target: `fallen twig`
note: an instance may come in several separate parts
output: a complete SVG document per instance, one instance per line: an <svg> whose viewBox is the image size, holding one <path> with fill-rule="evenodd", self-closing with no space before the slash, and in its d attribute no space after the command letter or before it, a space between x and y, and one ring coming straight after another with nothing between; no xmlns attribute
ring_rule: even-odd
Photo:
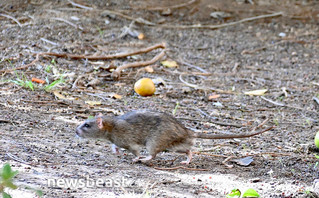
<svg viewBox="0 0 319 198"><path fill-rule="evenodd" d="M216 89L205 87L201 87L197 85L189 83L182 79L182 75L183 75L182 73L179 77L180 81L186 85L193 88L197 89L204 90L214 91L220 93L232 94L236 94L235 92L229 91L225 91L220 89Z"/></svg>
<svg viewBox="0 0 319 198"><path fill-rule="evenodd" d="M315 114L319 115L319 113L315 111L308 110L300 107L296 107L294 106L288 105L281 103L273 101L262 96L261 97L262 99L275 105L285 107L299 110L304 111L311 113L315 113Z"/></svg>
<svg viewBox="0 0 319 198"><path fill-rule="evenodd" d="M73 6L88 10L93 10L93 8L91 7L84 6L74 2L70 0L68 0L69 4L70 2L72 6L73 4Z"/></svg>
<svg viewBox="0 0 319 198"><path fill-rule="evenodd" d="M0 17L1 16L11 19L17 23L20 27L22 27L21 23L16 19L14 17L4 14L0 13Z"/></svg>
<svg viewBox="0 0 319 198"><path fill-rule="evenodd" d="M19 67L11 69L4 70L0 70L0 74L4 73L8 73L13 71L25 69L31 66L36 63L39 59L40 54L37 54L36 57L37 58L30 63L26 65Z"/></svg>
<svg viewBox="0 0 319 198"><path fill-rule="evenodd" d="M12 159L18 162L29 165L33 165L30 163L25 161L10 153L6 153L7 156Z"/></svg>
<svg viewBox="0 0 319 198"><path fill-rule="evenodd" d="M60 46L60 44L54 42L42 37L42 38L39 39L41 40L52 45L56 46Z"/></svg>
<svg viewBox="0 0 319 198"><path fill-rule="evenodd" d="M199 150L199 152L195 151L197 152L192 152L193 154L202 155L211 156L215 157L219 157L228 158L228 157L237 158L236 156L232 156L222 155L213 154L200 152Z"/></svg>
<svg viewBox="0 0 319 198"><path fill-rule="evenodd" d="M83 31L84 29L82 27L75 24L69 21L62 18L51 18L54 20L61 21L66 23L77 29L79 29Z"/></svg>
<svg viewBox="0 0 319 198"><path fill-rule="evenodd" d="M186 62L187 61L181 60L177 61L188 66L196 69L202 72L203 73L212 74L208 72L204 69L198 66L194 65L191 64Z"/></svg>
<svg viewBox="0 0 319 198"><path fill-rule="evenodd" d="M123 18L131 20L141 24L152 26L155 26L156 24L152 22L146 20L140 17L136 18L126 15L116 11L110 10L99 10L104 12L103 13L111 14L119 16Z"/></svg>
<svg viewBox="0 0 319 198"><path fill-rule="evenodd" d="M227 157L224 161L223 159L222 164L226 166L226 168L231 169L229 168L233 168L233 165L230 165L226 163L228 161L234 157L228 156L230 157Z"/></svg>
<svg viewBox="0 0 319 198"><path fill-rule="evenodd" d="M279 12L271 14L257 16L243 19L238 21L227 23L222 24L218 25L204 25L200 24L190 25L163 25L159 27L170 28L188 29L190 28L208 29L215 29L224 28L224 27L236 25L241 23L248 22L260 19L281 16L283 15L283 12Z"/></svg>
<svg viewBox="0 0 319 198"><path fill-rule="evenodd" d="M273 104L277 106L287 106L285 104L273 101L264 97L265 96L261 96L262 99Z"/></svg>
<svg viewBox="0 0 319 198"><path fill-rule="evenodd" d="M171 9L177 9L183 7L185 7L192 4L196 2L198 0L191 0L188 2L172 6L166 7L162 7L146 8L139 8L144 10L145 9L153 11L157 11Z"/></svg>
<svg viewBox="0 0 319 198"><path fill-rule="evenodd" d="M209 169L202 169L190 168L182 166L178 166L176 167L168 168L154 167L154 169L159 170L172 170L183 169L187 170L200 171L209 171Z"/></svg>
<svg viewBox="0 0 319 198"><path fill-rule="evenodd" d="M192 152L193 154L202 155L217 157L230 158L234 158L236 159L245 157L250 156L256 156L269 155L277 157L278 156L288 156L292 155L288 153L283 153L267 152L252 154L250 154L242 156L233 156L221 155L206 153L199 151L197 152Z"/></svg>
<svg viewBox="0 0 319 198"><path fill-rule="evenodd" d="M33 65L38 61L40 56L46 56L44 55L60 57L64 58L79 59L98 60L105 60L112 59L123 58L129 56L145 53L146 53L158 48L163 48L163 50L166 46L166 44L165 43L161 43L149 47L140 49L136 51L123 53L109 55L101 56L96 56L78 55L66 53L61 53L47 52L37 53L36 55L36 59L34 60L30 63L26 65L19 67L11 69L4 70L0 70L0 74L5 73L11 72L16 70L20 70L28 68L28 67Z"/></svg>
<svg viewBox="0 0 319 198"><path fill-rule="evenodd" d="M119 67L115 70L113 71L112 76L113 80L118 80L120 76L120 72L124 69L134 67L140 67L147 66L154 63L160 59L165 55L165 50L162 51L152 59L148 61L144 61L131 63L126 64Z"/></svg>
<svg viewBox="0 0 319 198"><path fill-rule="evenodd" d="M260 124L256 127L253 129L255 130L260 128L264 125L269 121L269 118L266 119Z"/></svg>

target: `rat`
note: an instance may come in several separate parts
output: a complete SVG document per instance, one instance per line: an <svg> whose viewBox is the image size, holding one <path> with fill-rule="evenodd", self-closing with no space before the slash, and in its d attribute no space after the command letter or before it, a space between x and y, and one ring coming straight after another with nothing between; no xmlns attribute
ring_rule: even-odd
<svg viewBox="0 0 319 198"><path fill-rule="evenodd" d="M132 160L135 162L139 161L144 162L155 158L158 153L168 149L169 151L171 149L178 152L187 154L187 160L180 163L189 164L192 159L192 152L191 150L196 138L209 139L223 139L244 138L254 136L260 134L273 128L273 126L265 130L251 133L231 134L220 134L198 133L187 128L171 115L165 113L146 110L135 110L119 116L104 116L100 114L95 117L85 121L76 128L76 134L81 137L86 138L97 138L106 139L113 143L112 150L114 153L119 154L119 148L123 148L131 152L137 157ZM141 156L140 152L144 146L150 155L147 156Z"/></svg>

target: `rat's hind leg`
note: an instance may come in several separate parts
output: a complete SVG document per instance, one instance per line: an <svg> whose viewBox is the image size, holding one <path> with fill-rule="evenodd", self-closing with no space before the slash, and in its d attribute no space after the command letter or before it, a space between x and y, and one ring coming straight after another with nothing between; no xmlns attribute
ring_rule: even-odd
<svg viewBox="0 0 319 198"><path fill-rule="evenodd" d="M187 150L186 152L187 156L187 160L181 162L181 164L189 164L191 162L192 158L192 154L191 150Z"/></svg>
<svg viewBox="0 0 319 198"><path fill-rule="evenodd" d="M156 157L157 153L159 153L161 151L158 147L154 146L151 142L147 142L146 145L146 149L149 153L149 155L139 159L139 161L140 161L144 162L149 161L154 158Z"/></svg>

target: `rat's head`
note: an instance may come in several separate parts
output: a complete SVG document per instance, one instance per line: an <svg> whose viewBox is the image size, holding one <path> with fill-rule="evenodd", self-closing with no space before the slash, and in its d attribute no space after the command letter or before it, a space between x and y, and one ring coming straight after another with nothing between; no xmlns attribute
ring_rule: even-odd
<svg viewBox="0 0 319 198"><path fill-rule="evenodd" d="M89 119L85 121L76 128L76 134L81 137L86 138L107 138L107 133L112 131L113 125L113 119L110 117L105 117L100 114L94 118Z"/></svg>

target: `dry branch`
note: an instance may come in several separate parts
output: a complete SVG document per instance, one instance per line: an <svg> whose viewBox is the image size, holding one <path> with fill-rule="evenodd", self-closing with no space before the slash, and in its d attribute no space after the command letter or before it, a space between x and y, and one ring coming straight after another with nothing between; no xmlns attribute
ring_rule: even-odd
<svg viewBox="0 0 319 198"><path fill-rule="evenodd" d="M220 89L216 89L208 87L202 87L198 85L192 84L187 82L182 78L183 74L182 73L179 77L180 81L186 85L187 86L191 87L195 89L204 90L214 91L219 93L232 94L237 94L237 93L230 91L225 91Z"/></svg>
<svg viewBox="0 0 319 198"><path fill-rule="evenodd" d="M119 67L114 71L113 70L112 76L113 80L118 80L120 76L121 71L124 69L134 67L140 67L147 66L154 63L160 59L165 55L165 50L162 51L152 59L148 61L144 61L131 63L126 64Z"/></svg>
<svg viewBox="0 0 319 198"><path fill-rule="evenodd" d="M145 9L153 11L157 11L171 9L176 9L180 8L185 7L192 4L196 2L198 0L191 0L188 2L172 6L165 7L161 7L147 8L142 8L140 9Z"/></svg>
<svg viewBox="0 0 319 198"><path fill-rule="evenodd" d="M40 56L46 56L44 55L53 56L64 58L79 59L98 60L104 60L113 59L122 58L130 56L135 55L146 53L158 48L162 48L162 49L166 48L166 44L165 43L161 43L149 47L140 49L136 51L123 53L109 55L101 56L96 56L78 55L66 53L61 53L47 52L37 53L36 55L36 59L34 60L30 63L26 65L12 69L2 70L0 70L0 74L5 73L11 72L17 70L22 70L27 68L33 65L38 61Z"/></svg>
<svg viewBox="0 0 319 198"><path fill-rule="evenodd" d="M168 168L154 167L154 169L159 170L173 170L182 169L186 170L199 171L209 171L209 169L202 169L190 168L182 166L178 166L176 167Z"/></svg>
<svg viewBox="0 0 319 198"><path fill-rule="evenodd" d="M22 27L21 23L16 19L13 17L5 14L1 14L0 12L0 16L1 16L11 19L17 23L20 27Z"/></svg>
<svg viewBox="0 0 319 198"><path fill-rule="evenodd" d="M282 16L283 14L283 12L279 12L271 14L257 16L243 19L238 21L227 23L222 24L218 25L204 25L200 24L190 25L163 25L159 27L167 28L171 28L186 29L196 28L201 29L215 29L224 28L224 27L236 25L241 23L248 22L260 19L275 17Z"/></svg>

